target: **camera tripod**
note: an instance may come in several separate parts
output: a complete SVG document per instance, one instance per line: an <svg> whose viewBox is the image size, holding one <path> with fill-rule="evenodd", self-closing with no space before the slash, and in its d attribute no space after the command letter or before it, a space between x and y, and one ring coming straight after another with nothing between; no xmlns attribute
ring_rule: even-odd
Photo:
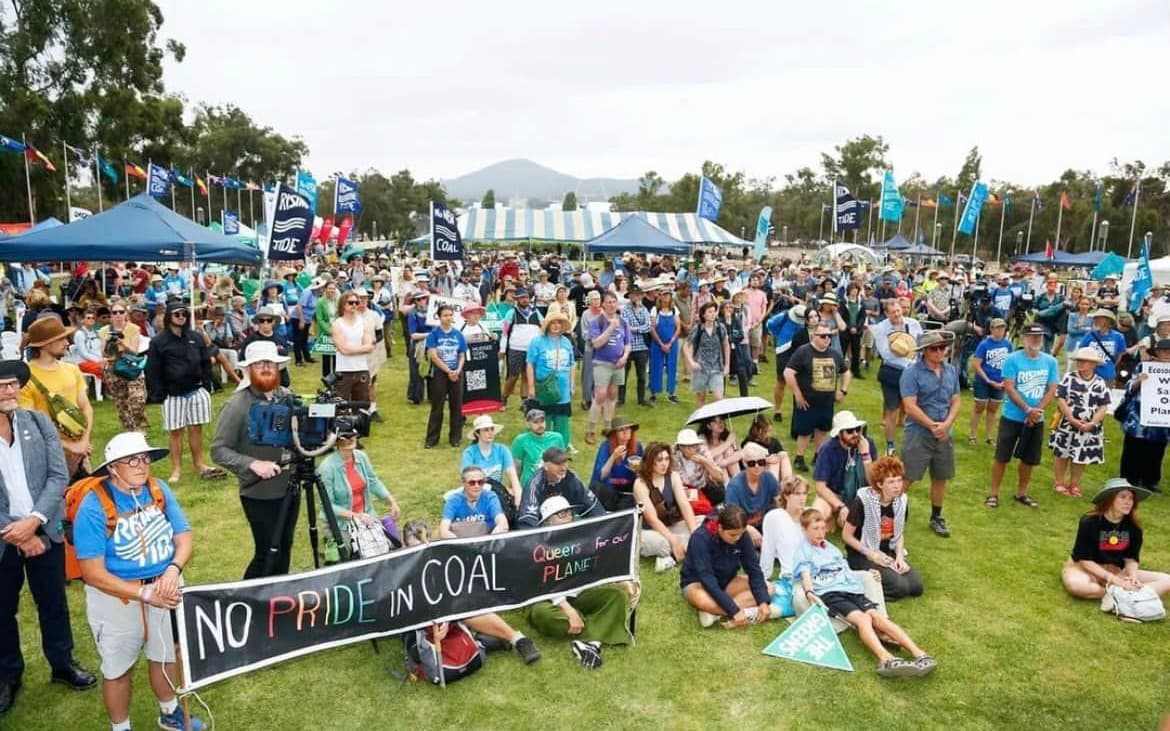
<svg viewBox="0 0 1170 731"><path fill-rule="evenodd" d="M313 559L314 568L320 568L319 535L317 520L316 499L320 498L322 506L329 506L329 500L323 484L316 473L314 457L295 454L288 464L290 469L289 485L281 501L276 528L270 540L269 551L265 563L265 575L271 575L280 552L283 528L286 524L294 503L303 492L305 496L309 538ZM342 555L343 560L348 557L348 552L343 544L340 526L332 510L325 510L327 526Z"/></svg>

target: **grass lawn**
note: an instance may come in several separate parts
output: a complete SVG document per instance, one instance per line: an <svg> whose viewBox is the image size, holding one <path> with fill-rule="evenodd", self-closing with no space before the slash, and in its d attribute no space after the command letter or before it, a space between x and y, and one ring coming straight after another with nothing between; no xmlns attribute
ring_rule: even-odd
<svg viewBox="0 0 1170 731"><path fill-rule="evenodd" d="M401 685L387 674L401 667L400 643L384 639L379 655L366 643L324 652L207 687L201 694L221 728L247 729L476 727L481 728L649 727L706 728L723 725L789 728L1154 728L1170 707L1170 626L1123 624L1100 613L1095 603L1069 599L1058 577L1073 542L1078 516L1120 458L1120 432L1109 418L1108 465L1086 473L1087 496L1079 501L1051 492L1051 453L1035 473L1032 492L1042 504L1034 511L1008 500L993 512L981 505L989 481L992 447L965 443L971 396L966 393L957 449L960 475L951 485L945 512L954 537L940 540L927 529L928 503L923 485L914 486L907 546L926 583L925 596L891 605L891 616L940 662L938 672L924 680L883 680L874 673L874 661L852 632L842 638L856 672L844 673L765 657L760 650L787 625L775 622L738 631L703 630L679 596L677 571L656 575L645 560L637 646L606 650L603 668L591 673L577 666L566 643L534 637L545 657L529 668L514 654L493 654L483 672L444 691L422 685ZM458 484L458 454L450 448L421 449L427 409L405 404L405 363L400 346L380 377L379 400L387 419L364 446L407 515L437 523L441 492ZM192 478L189 473L174 487L195 529L195 555L185 577L192 584L238 579L253 550L233 481L202 483ZM0 721L0 729L108 728L99 692L74 693L48 683L49 670L40 652L34 605L26 590L20 614L27 669L15 709ZM1165 498L1153 498L1141 507L1146 529L1143 565L1170 571L1170 508ZM682 382L683 404L623 412L641 422L642 440L672 440L695 401ZM96 673L98 661L85 616L82 586L69 587L77 659ZM854 385L845 405L873 424L881 415L875 368L869 379ZM133 718L139 728L154 727L155 706L142 661L136 670ZM583 444L585 414L573 417L578 473L589 474L594 451ZM112 403L98 403L97 454L118 427ZM302 520L294 552L294 570L312 567ZM316 388L316 369L293 369L294 387L306 393ZM516 408L503 415L507 443L524 427ZM153 444L166 446L158 406L150 408ZM754 393L771 398L773 365L768 363ZM778 435L790 449L786 420ZM508 621L528 631L517 612ZM1014 469L1004 492L1012 494Z"/></svg>

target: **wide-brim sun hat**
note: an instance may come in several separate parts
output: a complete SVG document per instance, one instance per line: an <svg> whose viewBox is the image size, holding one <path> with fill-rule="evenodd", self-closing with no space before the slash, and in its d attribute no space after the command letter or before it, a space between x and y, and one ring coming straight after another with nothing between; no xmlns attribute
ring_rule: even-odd
<svg viewBox="0 0 1170 731"><path fill-rule="evenodd" d="M563 313L558 312L546 316L541 326L543 332L547 333L550 326L553 322L559 322L566 328L571 324L568 316Z"/></svg>
<svg viewBox="0 0 1170 731"><path fill-rule="evenodd" d="M919 338L915 350L921 351L940 344L947 345L951 345L953 338L953 334L945 330L931 330L923 333Z"/></svg>
<svg viewBox="0 0 1170 731"><path fill-rule="evenodd" d="M895 332L888 335L888 343L891 351L895 356L903 358L909 357L915 350L916 344L914 337L907 332Z"/></svg>
<svg viewBox="0 0 1170 731"><path fill-rule="evenodd" d="M540 504L540 524L544 524L548 520L557 514L567 510L573 511L573 507L563 495L553 495Z"/></svg>
<svg viewBox="0 0 1170 731"><path fill-rule="evenodd" d="M258 309L251 319L254 324L257 324L260 318L275 318L279 323L283 323L285 318L283 308L277 305L267 305Z"/></svg>
<svg viewBox="0 0 1170 731"><path fill-rule="evenodd" d="M704 443L702 438L697 434L695 430L688 428L684 428L678 432L675 442L676 446L700 446Z"/></svg>
<svg viewBox="0 0 1170 731"><path fill-rule="evenodd" d="M238 361L237 367L242 369L260 362L269 362L279 365L287 363L291 358L280 355L276 343L265 340L258 340L249 344L244 351L242 359Z"/></svg>
<svg viewBox="0 0 1170 731"><path fill-rule="evenodd" d="M867 422L857 418L851 410L844 410L837 413L833 416L830 437L836 438L842 430L846 430L865 427Z"/></svg>
<svg viewBox="0 0 1170 731"><path fill-rule="evenodd" d="M491 429L493 433L498 434L504 429L503 425L494 422L491 415L483 414L476 417L470 430L467 435L469 440L476 440L479 431L486 429Z"/></svg>
<svg viewBox="0 0 1170 731"><path fill-rule="evenodd" d="M1145 488L1133 485L1127 480L1121 477L1108 479L1102 489L1091 499L1094 504L1099 505L1104 502L1106 498L1113 494L1125 490L1133 491L1135 502L1140 502L1151 496L1152 492Z"/></svg>
<svg viewBox="0 0 1170 731"><path fill-rule="evenodd" d="M603 430L603 434L608 437L611 434L623 429L629 429L632 431L637 431L640 425L637 422L631 421L624 417L616 415L613 419L609 428Z"/></svg>
<svg viewBox="0 0 1170 731"><path fill-rule="evenodd" d="M805 305L799 304L789 309L788 316L791 321L798 324L806 324L807 309Z"/></svg>
<svg viewBox="0 0 1170 731"><path fill-rule="evenodd" d="M1117 315L1108 309L1100 308L1090 314L1090 318L1094 320L1101 317L1109 319L1113 323L1117 323Z"/></svg>
<svg viewBox="0 0 1170 731"><path fill-rule="evenodd" d="M28 337L28 346L35 348L42 347L57 340L70 338L78 328L70 326L65 326L57 316L47 316L36 319L27 329Z"/></svg>
<svg viewBox="0 0 1170 731"><path fill-rule="evenodd" d="M1072 353L1071 358L1074 361L1085 361L1092 362L1099 365L1105 363L1106 359L1102 354L1099 349L1089 346L1079 348Z"/></svg>
<svg viewBox="0 0 1170 731"><path fill-rule="evenodd" d="M124 432L113 437L106 445L103 456L104 461L91 472L92 476L107 476L110 465L125 458L140 454L146 454L152 461L161 459L169 454L169 449L152 447L147 442L145 434L138 432Z"/></svg>

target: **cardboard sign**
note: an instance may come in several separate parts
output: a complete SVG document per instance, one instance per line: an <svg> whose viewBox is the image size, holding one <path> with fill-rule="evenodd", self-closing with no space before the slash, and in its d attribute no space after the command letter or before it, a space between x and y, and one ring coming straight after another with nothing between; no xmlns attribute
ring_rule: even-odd
<svg viewBox="0 0 1170 731"><path fill-rule="evenodd" d="M439 326L438 309L441 305L448 305L452 307L454 311L454 322L453 327L458 330L463 327L464 322L461 314L462 308L470 303L459 299L432 294L428 299L426 319L426 324L435 327Z"/></svg>
<svg viewBox="0 0 1170 731"><path fill-rule="evenodd" d="M1147 427L1170 427L1170 364L1149 361L1142 364L1142 372L1148 376L1142 383L1140 387L1140 425Z"/></svg>
<svg viewBox="0 0 1170 731"><path fill-rule="evenodd" d="M852 672L853 668L834 630L827 612L823 606L816 604L811 607L763 650L763 654L813 665Z"/></svg>
<svg viewBox="0 0 1170 731"><path fill-rule="evenodd" d="M176 611L186 690L319 651L486 613L520 608L565 593L636 578L638 558L637 541L640 519L635 509L550 527L473 538L446 540L391 552L383 556L336 565L305 573L210 585L184 587L182 603Z"/></svg>

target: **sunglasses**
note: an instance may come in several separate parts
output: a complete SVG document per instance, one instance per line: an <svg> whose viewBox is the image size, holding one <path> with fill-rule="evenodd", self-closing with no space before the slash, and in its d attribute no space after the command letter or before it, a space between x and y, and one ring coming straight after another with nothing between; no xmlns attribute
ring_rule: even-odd
<svg viewBox="0 0 1170 731"><path fill-rule="evenodd" d="M817 333L812 336L818 338L830 338L831 336L830 334L826 333Z"/></svg>
<svg viewBox="0 0 1170 731"><path fill-rule="evenodd" d="M926 348L927 351L936 351L945 350L949 347L945 344L940 344L936 345L933 345Z"/></svg>
<svg viewBox="0 0 1170 731"><path fill-rule="evenodd" d="M348 300L347 299L346 304L351 305L357 305L359 304L359 300L354 299L356 300Z"/></svg>
<svg viewBox="0 0 1170 731"><path fill-rule="evenodd" d="M758 467L762 467L766 465L766 459L762 460L745 460L744 463L745 467L750 468Z"/></svg>
<svg viewBox="0 0 1170 731"><path fill-rule="evenodd" d="M265 317L261 317L256 320L258 324L271 324L276 322L275 318Z"/></svg>
<svg viewBox="0 0 1170 731"><path fill-rule="evenodd" d="M177 318L185 319L188 317L188 313L185 311L177 311L172 313L172 317Z"/></svg>
<svg viewBox="0 0 1170 731"><path fill-rule="evenodd" d="M852 428L841 429L841 433L848 435L858 434L862 431L860 427L856 427Z"/></svg>
<svg viewBox="0 0 1170 731"><path fill-rule="evenodd" d="M484 479L465 479L465 484L469 486L481 486L485 484L486 480Z"/></svg>
<svg viewBox="0 0 1170 731"><path fill-rule="evenodd" d="M117 315L126 314L126 310L111 310L110 314L113 315Z"/></svg>

